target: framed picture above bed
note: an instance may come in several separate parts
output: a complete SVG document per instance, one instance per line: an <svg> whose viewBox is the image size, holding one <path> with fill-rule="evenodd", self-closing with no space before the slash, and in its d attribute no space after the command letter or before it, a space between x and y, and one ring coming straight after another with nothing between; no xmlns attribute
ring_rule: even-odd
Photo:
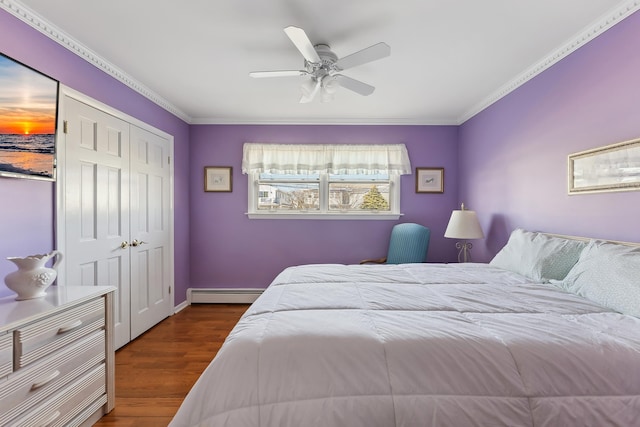
<svg viewBox="0 0 640 427"><path fill-rule="evenodd" d="M440 167L416 167L416 193L444 193L444 168Z"/></svg>
<svg viewBox="0 0 640 427"><path fill-rule="evenodd" d="M568 194L640 190L640 138L571 154L568 157Z"/></svg>

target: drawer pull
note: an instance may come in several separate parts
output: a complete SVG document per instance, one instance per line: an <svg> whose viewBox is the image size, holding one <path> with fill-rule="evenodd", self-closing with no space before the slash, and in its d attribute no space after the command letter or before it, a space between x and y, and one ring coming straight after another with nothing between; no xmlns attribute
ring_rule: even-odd
<svg viewBox="0 0 640 427"><path fill-rule="evenodd" d="M60 327L57 333L60 334L62 334L69 331L74 329L82 325L83 324L82 320L78 320L66 326Z"/></svg>
<svg viewBox="0 0 640 427"><path fill-rule="evenodd" d="M31 387L31 391L36 390L44 386L56 378L60 375L60 371L56 370L47 377L40 381L36 383L34 383Z"/></svg>
<svg viewBox="0 0 640 427"><path fill-rule="evenodd" d="M52 423L61 415L59 411L57 411L54 413L41 424L39 425L43 427L49 426Z"/></svg>

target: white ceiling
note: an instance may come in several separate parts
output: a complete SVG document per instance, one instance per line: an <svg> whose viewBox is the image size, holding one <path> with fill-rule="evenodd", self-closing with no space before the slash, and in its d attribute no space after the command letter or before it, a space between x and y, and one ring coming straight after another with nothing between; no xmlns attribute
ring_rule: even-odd
<svg viewBox="0 0 640 427"><path fill-rule="evenodd" d="M398 124L459 124L638 9L640 0L294 0L118 0L98 1L76 0L0 0L0 5L68 47L190 123L361 123ZM376 87L375 93L365 98L341 87L332 103L298 104L303 77L252 79L247 73L256 70L302 69L303 58L282 29L290 24L304 29L313 43L326 43L340 58L381 41L390 45L392 56L342 72Z"/></svg>

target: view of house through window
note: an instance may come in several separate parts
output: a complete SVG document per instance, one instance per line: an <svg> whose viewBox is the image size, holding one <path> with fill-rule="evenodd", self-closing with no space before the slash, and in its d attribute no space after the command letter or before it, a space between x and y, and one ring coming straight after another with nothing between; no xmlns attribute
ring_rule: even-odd
<svg viewBox="0 0 640 427"><path fill-rule="evenodd" d="M329 211L347 212L352 211L390 211L390 180L388 175L335 175L331 174L301 175L287 175L263 173L259 176L257 210L280 211L290 211L309 210L320 211L326 198L326 204Z"/></svg>
<svg viewBox="0 0 640 427"><path fill-rule="evenodd" d="M280 175L264 173L260 174L259 183L257 210L287 210L291 211L306 210L319 210L320 190L320 179L319 175Z"/></svg>
<svg viewBox="0 0 640 427"><path fill-rule="evenodd" d="M329 194L329 210L348 211L352 210L363 211L390 211L390 206L389 193L390 189L389 178L387 175L329 175L329 182L328 186Z"/></svg>

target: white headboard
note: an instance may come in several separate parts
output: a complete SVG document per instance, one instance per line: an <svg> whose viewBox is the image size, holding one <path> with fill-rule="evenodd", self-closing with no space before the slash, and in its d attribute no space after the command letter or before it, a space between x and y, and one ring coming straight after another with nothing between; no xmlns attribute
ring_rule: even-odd
<svg viewBox="0 0 640 427"><path fill-rule="evenodd" d="M540 232L542 233L551 236L574 240L584 241L587 242L593 239L604 241L611 243L635 247L640 247L640 243L621 241L611 240L596 238L583 237L579 236L565 235L552 233Z"/></svg>

